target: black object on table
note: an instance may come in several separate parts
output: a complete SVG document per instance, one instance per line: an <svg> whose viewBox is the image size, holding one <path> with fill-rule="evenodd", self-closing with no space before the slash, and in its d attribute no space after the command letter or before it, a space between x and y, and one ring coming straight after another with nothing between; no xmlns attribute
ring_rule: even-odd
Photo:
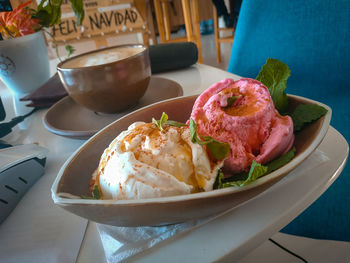
<svg viewBox="0 0 350 263"><path fill-rule="evenodd" d="M15 127L18 123L22 122L26 118L32 114L38 109L36 108L33 109L33 110L28 113L24 115L18 116L13 118L11 121L3 123L0 123L0 138L1 138L5 136L11 132L13 127Z"/></svg>
<svg viewBox="0 0 350 263"><path fill-rule="evenodd" d="M150 60L151 64L151 70L153 74L158 73L174 70L185 68L190 66L196 63L198 59L198 50L196 45L192 42L180 42L178 43L171 43L159 44L149 47Z"/></svg>

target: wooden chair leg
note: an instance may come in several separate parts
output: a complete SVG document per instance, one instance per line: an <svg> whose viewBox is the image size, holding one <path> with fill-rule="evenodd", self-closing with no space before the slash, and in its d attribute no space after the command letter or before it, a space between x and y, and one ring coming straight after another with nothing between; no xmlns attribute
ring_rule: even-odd
<svg viewBox="0 0 350 263"><path fill-rule="evenodd" d="M214 29L215 45L216 45L217 61L219 63L221 63L221 51L220 40L219 42L220 35L218 21L218 17L216 8L213 4L213 13Z"/></svg>
<svg viewBox="0 0 350 263"><path fill-rule="evenodd" d="M155 30L154 20L153 20L151 7L149 1L146 1L146 15L148 23L148 28L150 31L150 36L149 36L152 41L153 44L156 44L157 42L157 40Z"/></svg>
<svg viewBox="0 0 350 263"><path fill-rule="evenodd" d="M168 42L171 38L171 29L169 13L169 9L168 2L163 0L162 3L162 7L164 20L165 34L165 38Z"/></svg>
<svg viewBox="0 0 350 263"><path fill-rule="evenodd" d="M190 8L188 0L182 0L182 5L184 18L186 31L187 41L191 42L195 42L194 40L192 27L191 18Z"/></svg>
<svg viewBox="0 0 350 263"><path fill-rule="evenodd" d="M151 38L153 43L156 43L156 39L154 30L154 26L150 5L149 0L134 0L134 4L136 8L139 12L143 20L147 24L146 28L143 28L142 33L143 44L148 46L149 44L150 46L150 40Z"/></svg>
<svg viewBox="0 0 350 263"><path fill-rule="evenodd" d="M198 0L191 0L191 10L192 22L194 34L195 42L197 46L198 50L198 62L201 63L203 62L202 51L201 39L200 28L199 9L198 4Z"/></svg>
<svg viewBox="0 0 350 263"><path fill-rule="evenodd" d="M165 43L166 42L165 33L163 17L161 5L160 0L154 0L154 7L155 9L156 19L158 27L158 32L160 37L160 41L161 43Z"/></svg>
<svg viewBox="0 0 350 263"><path fill-rule="evenodd" d="M188 42L193 42L197 45L198 51L198 62L202 63L203 60L202 55L202 50L200 30L200 24L198 8L198 0L181 0L182 5L185 24L186 32L186 38ZM154 0L154 5L158 27L159 34L161 43L174 42L183 41L183 38L171 39L171 31L168 6L167 0Z"/></svg>

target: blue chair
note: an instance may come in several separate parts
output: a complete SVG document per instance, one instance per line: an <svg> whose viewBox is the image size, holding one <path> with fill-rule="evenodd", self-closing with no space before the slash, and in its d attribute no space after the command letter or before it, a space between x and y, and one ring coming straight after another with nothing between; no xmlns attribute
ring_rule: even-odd
<svg viewBox="0 0 350 263"><path fill-rule="evenodd" d="M292 94L303 96L322 102L330 106L334 110L331 123L350 143L350 0L312 0L308 1L296 0L291 1L283 0L243 0L241 7L229 64L228 71L245 77L255 78L268 57L275 58L287 63L291 70L291 76L288 81L286 92ZM350 165L347 165L342 173L333 185L314 203L281 231L286 233L315 238L350 241Z"/></svg>

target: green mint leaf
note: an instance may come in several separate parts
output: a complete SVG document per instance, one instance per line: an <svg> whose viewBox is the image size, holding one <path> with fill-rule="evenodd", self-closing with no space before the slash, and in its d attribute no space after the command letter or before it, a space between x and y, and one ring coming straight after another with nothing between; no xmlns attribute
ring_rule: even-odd
<svg viewBox="0 0 350 263"><path fill-rule="evenodd" d="M305 125L310 123L318 119L327 113L327 109L321 106L314 104L301 104L300 106L299 104L291 115L293 121L294 127L294 132L300 131Z"/></svg>
<svg viewBox="0 0 350 263"><path fill-rule="evenodd" d="M270 173L278 169L287 163L294 158L296 150L294 146L292 149L283 155L276 159L263 166L255 161L254 160L250 169L249 173L243 173L235 175L229 178L225 178L223 175L219 178L217 178L217 189L229 187L239 187L247 185L261 177Z"/></svg>
<svg viewBox="0 0 350 263"><path fill-rule="evenodd" d="M276 59L269 58L263 66L256 79L264 84L268 88L276 109L282 114L286 113L288 109L288 98L285 92L287 80L290 75L290 70L288 66L284 63Z"/></svg>
<svg viewBox="0 0 350 263"><path fill-rule="evenodd" d="M97 185L95 185L93 189L92 194L93 199L101 199L101 196Z"/></svg>
<svg viewBox="0 0 350 263"><path fill-rule="evenodd" d="M81 195L81 198L84 199L97 199L95 200L101 199L101 197L98 186L96 185L95 185L92 192L92 196Z"/></svg>
<svg viewBox="0 0 350 263"><path fill-rule="evenodd" d="M169 120L168 119L165 123L166 125L178 127L179 128L184 126L188 126L188 124L175 121Z"/></svg>
<svg viewBox="0 0 350 263"><path fill-rule="evenodd" d="M225 179L224 174L221 169L219 169L217 175L216 180L214 184L214 189L219 189L224 188L223 185Z"/></svg>
<svg viewBox="0 0 350 263"><path fill-rule="evenodd" d="M161 125L165 123L168 119L168 115L167 114L163 112L161 117L160 122Z"/></svg>
<svg viewBox="0 0 350 263"><path fill-rule="evenodd" d="M268 167L267 174L272 172L278 169L283 166L287 163L294 158L296 150L294 146L292 149L283 155L276 159L272 161L265 165Z"/></svg>
<svg viewBox="0 0 350 263"><path fill-rule="evenodd" d="M197 136L197 140L196 143L197 143L201 145L206 145L215 141L212 137L208 136L203 136L205 137L199 136L199 139Z"/></svg>
<svg viewBox="0 0 350 263"><path fill-rule="evenodd" d="M152 118L152 123L156 125L160 130L162 130L164 129L160 126L159 121L158 121L154 118Z"/></svg>
<svg viewBox="0 0 350 263"><path fill-rule="evenodd" d="M191 117L190 122L190 127L189 125L190 131L190 136L192 143L196 143L198 139L197 136L197 126L194 120Z"/></svg>
<svg viewBox="0 0 350 263"><path fill-rule="evenodd" d="M231 106L239 97L240 96L232 96L234 97L229 97L227 100L227 105L223 108L227 108Z"/></svg>
<svg viewBox="0 0 350 263"><path fill-rule="evenodd" d="M65 48L67 53L67 57L69 57L75 52L75 48L74 47L70 45L66 45Z"/></svg>
<svg viewBox="0 0 350 263"><path fill-rule="evenodd" d="M227 157L230 153L230 145L227 143L223 143L213 140L213 141L207 144L207 147L213 156L216 160L221 160Z"/></svg>
<svg viewBox="0 0 350 263"><path fill-rule="evenodd" d="M254 160L253 160L248 176L248 178L240 185L243 186L249 184L254 181L256 180L267 173L268 168L267 167L262 165L258 163Z"/></svg>
<svg viewBox="0 0 350 263"><path fill-rule="evenodd" d="M217 188L221 189L220 188L237 187L241 187L244 181L242 180L237 180L239 181L234 181L224 182Z"/></svg>
<svg viewBox="0 0 350 263"><path fill-rule="evenodd" d="M210 151L213 157L217 160L221 160L227 157L230 153L230 147L228 143L222 143L213 139L213 138L209 136L205 136L200 138L198 138L197 131L197 126L194 120L191 117L190 122L190 127L189 125L190 131L190 135L192 143L196 143L202 145L206 145L208 150Z"/></svg>
<svg viewBox="0 0 350 263"><path fill-rule="evenodd" d="M164 131L163 127L161 126L166 123L168 119L168 115L167 114L163 112L161 117L159 121L158 121L154 118L152 118L152 123L153 123L162 131Z"/></svg>
<svg viewBox="0 0 350 263"><path fill-rule="evenodd" d="M190 131L190 135L192 143L196 143L201 145L205 145L215 140L209 136L207 136L199 138L197 132L197 125L193 119L191 117L190 122L190 127L189 125Z"/></svg>
<svg viewBox="0 0 350 263"><path fill-rule="evenodd" d="M258 163L254 160L253 161L250 170L246 179L244 180L229 181L225 182L220 182L222 183L218 185L218 188L237 187L240 187L245 186L255 181L259 178L267 174L268 168L267 166L264 166Z"/></svg>

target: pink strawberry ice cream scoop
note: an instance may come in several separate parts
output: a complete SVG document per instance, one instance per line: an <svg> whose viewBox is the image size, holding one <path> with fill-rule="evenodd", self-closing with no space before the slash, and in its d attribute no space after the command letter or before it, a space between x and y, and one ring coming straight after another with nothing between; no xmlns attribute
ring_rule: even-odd
<svg viewBox="0 0 350 263"><path fill-rule="evenodd" d="M217 141L229 143L231 150L230 156L225 161L224 168L226 172L232 173L236 173L249 170L253 159L259 163L264 164L276 158L290 150L294 142L293 125L292 119L288 116L281 116L275 108L268 89L260 82L256 80L244 78L237 81L230 79L225 79L211 86L198 97L195 102L192 110L191 117L197 124L197 132L203 136L210 136Z"/></svg>

